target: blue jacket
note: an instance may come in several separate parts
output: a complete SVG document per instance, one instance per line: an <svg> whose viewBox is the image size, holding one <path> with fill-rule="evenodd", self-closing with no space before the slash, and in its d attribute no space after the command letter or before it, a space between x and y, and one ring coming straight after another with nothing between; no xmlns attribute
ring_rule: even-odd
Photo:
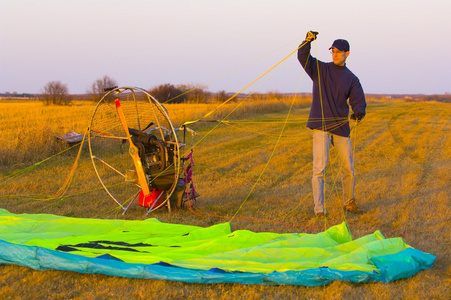
<svg viewBox="0 0 451 300"><path fill-rule="evenodd" d="M348 99L353 112L359 114L363 117L365 114L366 102L363 90L359 80L346 66L337 66L332 62L326 63L318 60L310 55L310 42L308 42L298 50L298 59L308 75L313 81L313 97L307 127L311 129L318 129L328 131L336 135L348 137L350 134L350 128L348 120L349 110ZM321 86L321 93L319 89Z"/></svg>

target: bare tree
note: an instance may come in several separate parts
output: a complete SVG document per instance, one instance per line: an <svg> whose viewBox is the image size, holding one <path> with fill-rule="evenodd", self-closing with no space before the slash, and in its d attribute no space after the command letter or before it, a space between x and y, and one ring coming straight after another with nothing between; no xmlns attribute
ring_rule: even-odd
<svg viewBox="0 0 451 300"><path fill-rule="evenodd" d="M52 105L50 104L59 105L69 105L72 100L69 94L69 92L66 84L64 84L59 81L51 81L45 85L41 92L41 96L38 98L42 101L47 105Z"/></svg>
<svg viewBox="0 0 451 300"><path fill-rule="evenodd" d="M188 97L187 101L191 103L206 103L206 101L209 95L205 86L203 85L196 85L191 84L187 85L179 85L178 87L186 93L187 93Z"/></svg>
<svg viewBox="0 0 451 300"><path fill-rule="evenodd" d="M201 85L185 84L180 84L176 86L167 82L166 84L159 85L149 89L149 93L159 101L159 102L164 103L170 102L171 103L207 103L212 94L207 91L205 86Z"/></svg>
<svg viewBox="0 0 451 300"><path fill-rule="evenodd" d="M220 91L218 91L215 95L214 100L215 100L220 103L221 103L225 102L228 98L229 97L226 91L222 90Z"/></svg>
<svg viewBox="0 0 451 300"><path fill-rule="evenodd" d="M102 98L105 93L105 89L117 87L117 81L109 76L105 75L104 77L93 82L90 88L86 93L90 94L90 99L97 102L98 101Z"/></svg>
<svg viewBox="0 0 451 300"><path fill-rule="evenodd" d="M159 102L164 103L170 101L170 103L181 103L185 102L189 98L188 97L185 90L175 86L172 84L167 83L165 84L159 85L150 89L149 92L152 96L156 98Z"/></svg>

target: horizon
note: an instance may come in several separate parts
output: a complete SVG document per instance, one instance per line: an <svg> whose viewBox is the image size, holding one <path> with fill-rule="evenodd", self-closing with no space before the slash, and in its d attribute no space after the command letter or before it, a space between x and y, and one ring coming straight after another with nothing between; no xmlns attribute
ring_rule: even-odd
<svg viewBox="0 0 451 300"><path fill-rule="evenodd" d="M365 96L368 97L392 97L396 98L403 97L421 97L442 96L446 98L451 98L451 93L446 92L442 94L408 94L404 93L402 94L390 93L384 94L386 93L377 94L379 93L366 93ZM0 98L35 98L43 94L42 92L38 93L25 93L27 92L21 93L16 92L14 93L4 93L0 92ZM277 94L285 96L312 96L312 92L277 92ZM254 94L259 94L266 95L264 94L275 93L272 91L261 93L257 92L249 93L240 93L235 97L241 97ZM74 96L78 97L91 95L88 91L84 93L76 93L78 94L71 93L67 94L70 96ZM228 95L232 95L236 93L233 91L227 93ZM207 93L212 94L216 93L206 90Z"/></svg>

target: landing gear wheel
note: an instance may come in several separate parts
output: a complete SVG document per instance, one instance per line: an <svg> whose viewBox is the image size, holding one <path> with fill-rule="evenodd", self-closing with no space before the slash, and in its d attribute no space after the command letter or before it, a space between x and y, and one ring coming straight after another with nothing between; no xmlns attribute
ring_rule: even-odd
<svg viewBox="0 0 451 300"><path fill-rule="evenodd" d="M181 169L180 160L180 147L175 130L164 107L157 100L144 90L136 87L117 87L106 93L99 102L94 110L89 128L89 150L94 169L101 184L108 194L125 212L133 201L141 194L141 197L149 197L153 190L164 193L153 206L150 206L148 213L165 205L170 209L170 204L169 200L175 189L178 181Z"/></svg>

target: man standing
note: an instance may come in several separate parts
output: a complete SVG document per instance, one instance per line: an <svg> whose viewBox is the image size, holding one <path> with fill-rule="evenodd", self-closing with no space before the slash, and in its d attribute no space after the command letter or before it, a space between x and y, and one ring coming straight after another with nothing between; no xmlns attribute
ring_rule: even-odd
<svg viewBox="0 0 451 300"><path fill-rule="evenodd" d="M313 97L307 127L313 130L313 174L312 181L314 204L314 211L317 216L327 215L324 205L324 177L328 161L329 151L331 145L336 147L341 165L341 174L343 190L343 209L360 215L361 211L357 205L354 197L355 181L353 154L350 136L349 116L349 104L353 110L350 118L358 122L365 116L366 101L364 93L359 80L346 66L346 60L350 53L350 47L348 41L341 39L335 40L330 48L333 62L326 63L318 60L310 55L311 41L315 40L318 32L309 31L304 42L298 51L298 59L306 72L313 81Z"/></svg>

